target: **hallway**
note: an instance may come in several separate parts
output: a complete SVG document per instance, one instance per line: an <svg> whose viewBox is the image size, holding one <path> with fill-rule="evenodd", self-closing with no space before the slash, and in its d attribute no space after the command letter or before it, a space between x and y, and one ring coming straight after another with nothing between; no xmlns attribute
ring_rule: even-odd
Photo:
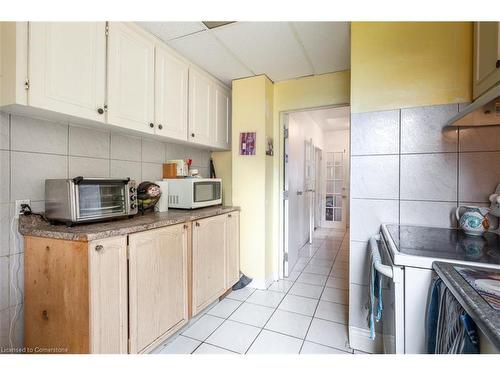
<svg viewBox="0 0 500 375"><path fill-rule="evenodd" d="M155 349L154 353L165 354L225 354L245 353L338 354L348 354L353 352L348 345L348 245L349 241L348 233L340 230L319 228L314 234L314 244L305 246L299 250L299 258L288 278L275 282L266 290L257 290L249 288L231 292L226 298L209 308L197 317L177 335Z"/></svg>

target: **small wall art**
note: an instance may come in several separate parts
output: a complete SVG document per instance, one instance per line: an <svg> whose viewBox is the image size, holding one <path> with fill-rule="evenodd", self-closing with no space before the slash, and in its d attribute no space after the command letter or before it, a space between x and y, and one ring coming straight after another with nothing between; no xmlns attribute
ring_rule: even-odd
<svg viewBox="0 0 500 375"><path fill-rule="evenodd" d="M256 132L241 132L240 135L240 155L255 155L256 153Z"/></svg>

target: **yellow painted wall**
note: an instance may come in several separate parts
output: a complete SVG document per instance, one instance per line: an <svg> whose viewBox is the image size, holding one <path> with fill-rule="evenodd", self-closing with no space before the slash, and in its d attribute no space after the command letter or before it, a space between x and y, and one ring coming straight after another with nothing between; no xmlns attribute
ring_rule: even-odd
<svg viewBox="0 0 500 375"><path fill-rule="evenodd" d="M472 22L352 22L351 27L351 94L352 112L361 112L470 101L472 94L472 49L473 27Z"/></svg>
<svg viewBox="0 0 500 375"><path fill-rule="evenodd" d="M233 81L232 95L232 196L233 204L241 207L240 220L240 266L243 273L259 281L265 280L266 274L266 169L265 143L266 127L266 100L269 101L267 88L269 79L264 76L259 76ZM256 155L250 156L239 156L239 138L240 132L256 132Z"/></svg>
<svg viewBox="0 0 500 375"><path fill-rule="evenodd" d="M232 155L231 151L221 151L217 152L213 152L211 156L213 160L217 178L222 178L222 191L223 205L229 206L233 205L232 200Z"/></svg>

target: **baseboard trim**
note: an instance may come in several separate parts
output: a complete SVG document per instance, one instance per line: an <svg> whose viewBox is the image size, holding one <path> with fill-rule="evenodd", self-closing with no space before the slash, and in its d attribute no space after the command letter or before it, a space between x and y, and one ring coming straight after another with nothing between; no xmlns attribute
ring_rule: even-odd
<svg viewBox="0 0 500 375"><path fill-rule="evenodd" d="M371 331L352 326L349 326L349 344L352 349L358 350L369 353L375 354L379 354L383 353L383 334L377 333L373 341L370 337L370 332Z"/></svg>

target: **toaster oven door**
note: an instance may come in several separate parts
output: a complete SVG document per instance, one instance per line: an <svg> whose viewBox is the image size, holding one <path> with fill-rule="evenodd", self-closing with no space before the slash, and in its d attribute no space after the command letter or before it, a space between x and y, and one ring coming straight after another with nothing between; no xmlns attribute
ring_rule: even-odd
<svg viewBox="0 0 500 375"><path fill-rule="evenodd" d="M119 216L127 214L128 198L127 184L120 180L84 180L75 185L75 190L77 221L84 221L110 217Z"/></svg>

